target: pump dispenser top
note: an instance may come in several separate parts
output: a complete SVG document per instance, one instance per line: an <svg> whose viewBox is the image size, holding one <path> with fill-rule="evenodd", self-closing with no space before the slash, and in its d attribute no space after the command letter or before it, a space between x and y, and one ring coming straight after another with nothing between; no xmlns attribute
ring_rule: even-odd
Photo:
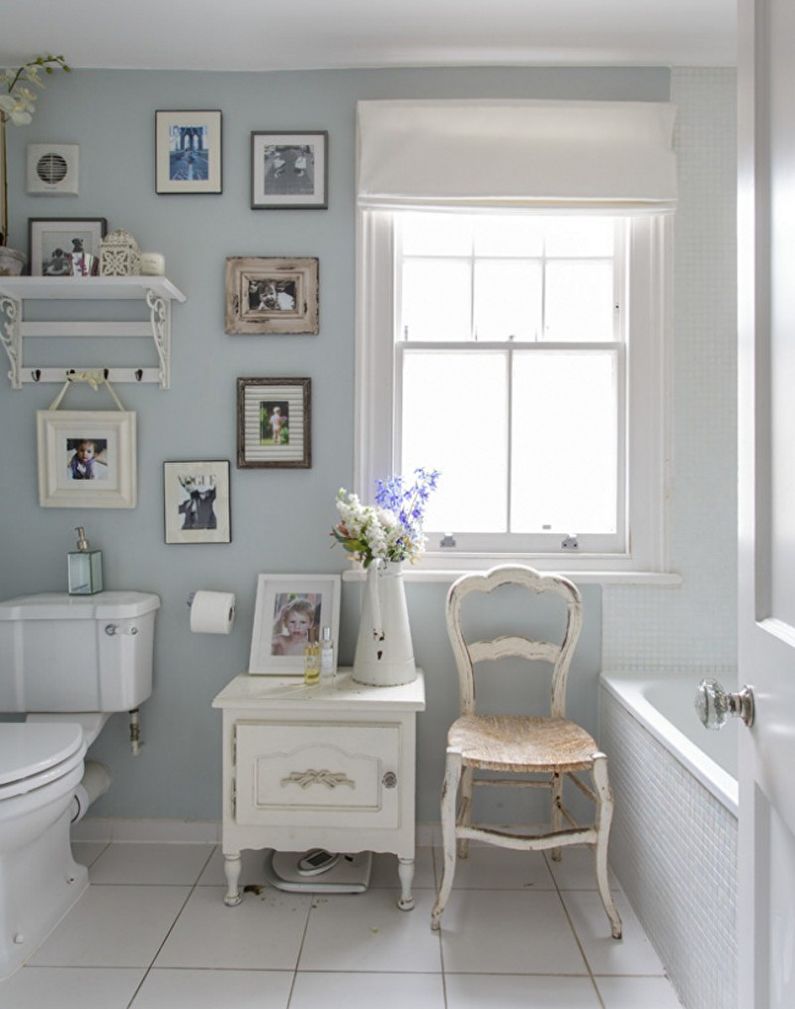
<svg viewBox="0 0 795 1009"><path fill-rule="evenodd" d="M72 595L91 595L103 591L102 562L102 552L98 550L92 550L86 537L84 527L76 527L77 539L76 550L68 553L68 592Z"/></svg>

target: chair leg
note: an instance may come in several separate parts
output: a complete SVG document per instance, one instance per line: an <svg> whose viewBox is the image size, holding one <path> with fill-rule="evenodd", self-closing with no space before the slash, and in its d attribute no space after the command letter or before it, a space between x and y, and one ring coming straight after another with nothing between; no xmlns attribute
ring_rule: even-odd
<svg viewBox="0 0 795 1009"><path fill-rule="evenodd" d="M462 771L460 791L460 806L457 823L462 826L470 826L472 817L472 802L474 769L470 767L464 767ZM468 859L469 839L458 839L457 844L457 857L461 859Z"/></svg>
<svg viewBox="0 0 795 1009"><path fill-rule="evenodd" d="M594 760L592 773L597 797L596 820L597 841L595 847L595 864L598 888L605 911L610 921L612 938L619 940L622 936L622 922L610 891L607 860L609 836L613 813L613 798L608 779L607 757L603 754L597 754Z"/></svg>
<svg viewBox="0 0 795 1009"><path fill-rule="evenodd" d="M441 801L441 818L444 854L444 864L442 880L431 915L431 928L437 932L440 927L440 920L452 888L456 865L456 811L458 790L462 772L462 762L460 754L448 752L446 760L446 769Z"/></svg>
<svg viewBox="0 0 795 1009"><path fill-rule="evenodd" d="M562 826L562 818L561 807L562 801L563 779L561 774L554 772L551 787L551 797L552 801L551 816L551 825L553 831L559 831ZM562 851L560 847L551 849L551 859L557 862L561 861Z"/></svg>

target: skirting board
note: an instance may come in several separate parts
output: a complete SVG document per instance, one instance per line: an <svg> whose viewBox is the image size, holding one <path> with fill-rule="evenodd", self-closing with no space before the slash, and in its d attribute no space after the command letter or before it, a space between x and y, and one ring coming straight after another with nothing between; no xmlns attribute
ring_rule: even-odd
<svg viewBox="0 0 795 1009"><path fill-rule="evenodd" d="M71 837L73 841L144 843L188 843L217 844L221 842L221 821L202 821L161 818L141 819L114 817L87 817L72 827ZM438 823L417 824L416 839L418 848L441 844L441 831Z"/></svg>

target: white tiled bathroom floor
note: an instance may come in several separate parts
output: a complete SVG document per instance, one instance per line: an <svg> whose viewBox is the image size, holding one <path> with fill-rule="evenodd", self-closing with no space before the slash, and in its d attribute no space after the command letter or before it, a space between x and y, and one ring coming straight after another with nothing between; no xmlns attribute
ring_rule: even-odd
<svg viewBox="0 0 795 1009"><path fill-rule="evenodd" d="M419 848L415 881L416 909L405 913L395 908L397 875L393 856L376 856L370 890L363 895L308 896L260 888L262 853L245 853L242 883L251 886L239 908L225 907L221 851L211 845L75 843L75 857L89 866L91 886L24 968L0 985L0 1006L8 1009L349 1009L680 1009L662 966L621 892L615 893L624 921L624 940L613 941L591 877L589 852L573 849L555 866L541 855L472 846L468 861L461 864L439 937L428 927L436 874L441 869L440 851Z"/></svg>

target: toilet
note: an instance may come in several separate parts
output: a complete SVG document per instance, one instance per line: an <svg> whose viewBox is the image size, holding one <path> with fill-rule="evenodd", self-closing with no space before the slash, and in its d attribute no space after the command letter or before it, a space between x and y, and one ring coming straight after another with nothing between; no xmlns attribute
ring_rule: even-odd
<svg viewBox="0 0 795 1009"><path fill-rule="evenodd" d="M0 980L21 967L88 886L87 869L73 861L70 846L70 823L83 815L89 802L108 787L110 778L103 766L84 761L85 753L113 712L134 711L151 693L155 615L161 601L154 593L110 591L83 597L60 594L31 595L0 603L0 713L25 715L27 720L0 722Z"/></svg>

